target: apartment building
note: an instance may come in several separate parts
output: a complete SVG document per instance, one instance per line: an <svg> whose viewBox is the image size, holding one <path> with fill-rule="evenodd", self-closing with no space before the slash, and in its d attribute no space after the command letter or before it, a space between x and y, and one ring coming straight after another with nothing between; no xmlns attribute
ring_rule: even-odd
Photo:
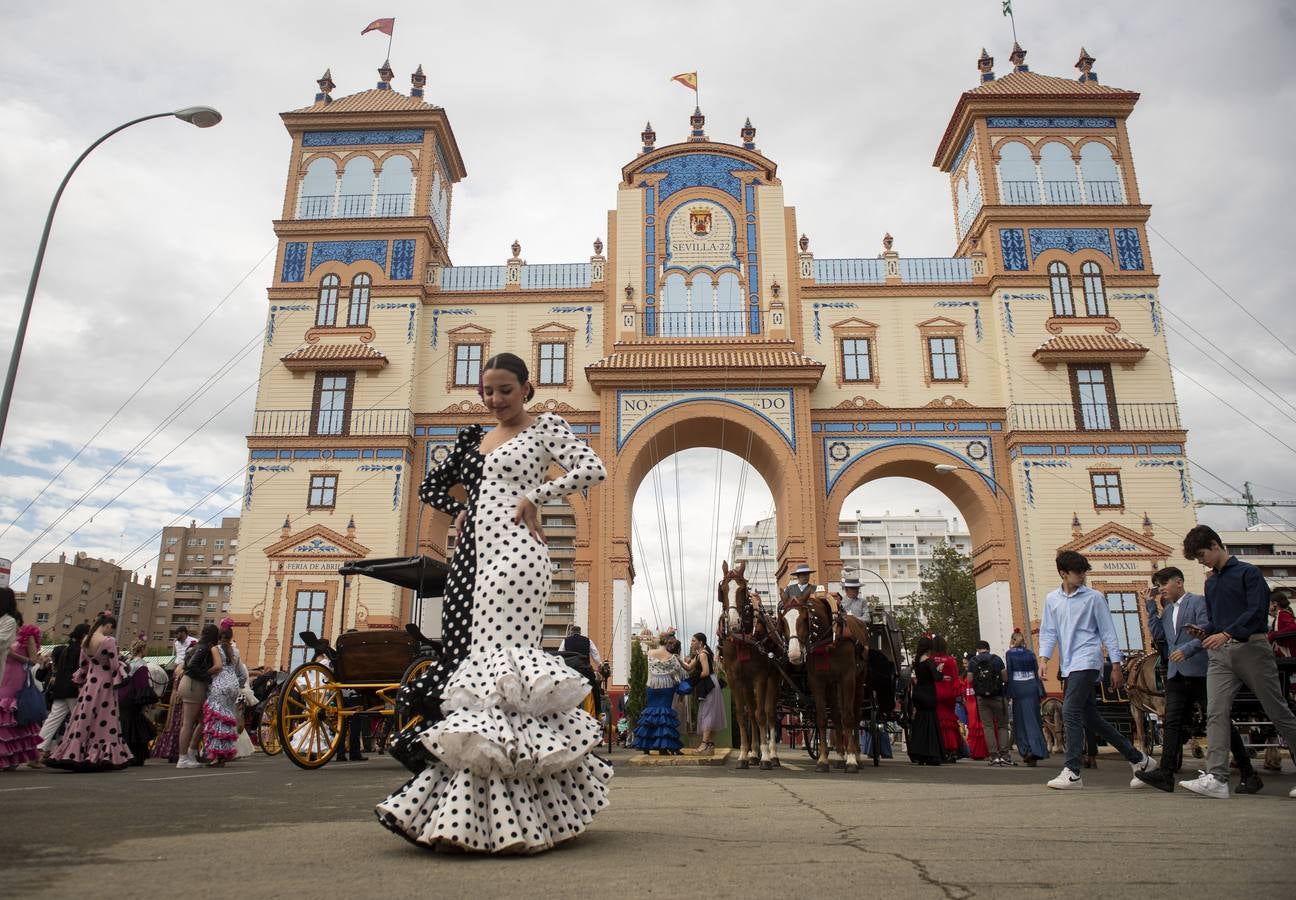
<svg viewBox="0 0 1296 900"><path fill-rule="evenodd" d="M862 584L861 594L895 602L921 588L922 567L931 559L933 548L943 542L951 544L966 556L971 554L971 539L966 525L958 517L948 518L941 513L925 514L916 509L912 515L865 515L858 512L851 518L841 518L837 528L843 574L857 576ZM778 596L773 576L778 566L774 554L777 549L775 521L772 517L740 529L730 549L731 565L745 560L748 583L766 598ZM824 583L824 573L815 573L819 583ZM840 582L830 582L829 587L837 589Z"/></svg>
<svg viewBox="0 0 1296 900"><path fill-rule="evenodd" d="M119 567L114 560L102 560L78 551L70 560L64 552L57 561L36 563L31 567L26 594L20 598L19 606L25 621L41 627L47 639L65 638L78 623L90 622L105 609L112 610L118 617L119 641L126 646L142 634L149 641L161 640L163 636L154 625L156 594L151 575L141 580L137 572Z"/></svg>
<svg viewBox="0 0 1296 900"><path fill-rule="evenodd" d="M1284 588L1296 590L1296 529L1282 529L1274 525L1260 524L1241 531L1220 531L1220 536L1230 550L1237 558L1251 563L1259 568L1272 588Z"/></svg>
<svg viewBox="0 0 1296 900"><path fill-rule="evenodd" d="M183 624L193 633L206 624L215 624L229 612L238 543L239 517L225 517L217 527L199 527L194 519L188 526L171 526L163 529L157 563L156 582L157 600L153 620L155 630L168 634Z"/></svg>

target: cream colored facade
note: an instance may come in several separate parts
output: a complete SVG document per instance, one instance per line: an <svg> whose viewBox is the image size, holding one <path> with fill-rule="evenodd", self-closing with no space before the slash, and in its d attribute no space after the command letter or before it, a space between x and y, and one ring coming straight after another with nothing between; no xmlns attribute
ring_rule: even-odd
<svg viewBox="0 0 1296 900"><path fill-rule="evenodd" d="M378 88L333 101L327 75L315 104L282 116L292 140L256 420L251 434L234 607L253 659L285 666L301 623L330 636L347 627L399 627L412 599L378 582L337 577L337 564L360 557L445 552L449 522L415 502L417 485L466 424L491 421L476 395L478 362L503 349L529 357L538 389L533 409L558 411L604 458L611 477L588 497L572 496L571 616L612 656L615 682L624 683L630 638L631 504L651 467L678 450L702 446L733 451L761 473L775 500L777 580L803 561L837 581L847 560L838 523L846 495L874 477L905 476L928 482L954 501L969 529L983 636L1002 647L1014 625L1036 625L1043 597L1057 582L1052 559L1061 547L1080 548L1094 560L1094 582L1117 607L1168 559L1195 518L1161 315L1159 288L1144 230L1150 211L1139 195L1126 126L1139 95L1100 84L1082 58L1080 81L1037 75L1015 53L1013 71L995 80L992 61L981 60L982 83L958 98L933 164L950 179L955 256L908 259L888 236L876 258L817 259L785 197L778 166L759 152L749 124L734 144L711 139L698 112L680 141L659 146L650 126L614 185L607 244L577 264L529 265L517 244L498 266L450 266L451 189L466 173L444 110L415 97L393 91L389 71ZM335 485L330 504L311 503L313 478ZM843 172L842 197L863 196ZM541 375L560 356L563 371Z"/></svg>

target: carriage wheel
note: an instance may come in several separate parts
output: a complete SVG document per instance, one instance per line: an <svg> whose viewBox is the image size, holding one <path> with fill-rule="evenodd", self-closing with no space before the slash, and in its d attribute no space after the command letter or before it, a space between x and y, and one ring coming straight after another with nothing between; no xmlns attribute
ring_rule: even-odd
<svg viewBox="0 0 1296 900"><path fill-rule="evenodd" d="M281 690L277 712L279 738L283 751L294 764L305 769L319 768L330 761L339 747L343 714L341 691L335 687L330 669L317 663L306 663L294 670Z"/></svg>
<svg viewBox="0 0 1296 900"><path fill-rule="evenodd" d="M804 727L804 736L805 748L809 757L813 761L818 762L819 756L821 736L816 719L812 718Z"/></svg>
<svg viewBox="0 0 1296 900"><path fill-rule="evenodd" d="M874 767L880 767L881 751L881 739L883 728L876 701L870 710L869 726L871 738L870 747L872 763Z"/></svg>
<svg viewBox="0 0 1296 900"><path fill-rule="evenodd" d="M261 721L258 728L258 738L260 749L268 756L276 755L282 751L282 744L279 737L278 726L279 691L276 691L267 701L263 707Z"/></svg>
<svg viewBox="0 0 1296 900"><path fill-rule="evenodd" d="M394 734L387 735L384 744L395 734L402 733L408 729L418 727L424 720L422 715L406 709L398 702L394 714ZM416 680L435 664L436 659L428 657L424 657L415 660L407 667L401 678L400 682L401 688Z"/></svg>

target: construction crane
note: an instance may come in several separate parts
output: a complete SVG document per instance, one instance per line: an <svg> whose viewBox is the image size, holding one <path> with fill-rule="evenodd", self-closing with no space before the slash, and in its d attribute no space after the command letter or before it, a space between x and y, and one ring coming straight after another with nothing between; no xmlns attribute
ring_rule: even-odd
<svg viewBox="0 0 1296 900"><path fill-rule="evenodd" d="M1241 500L1196 500L1196 507L1215 506L1242 507L1246 509L1247 526L1252 527L1259 524L1259 508L1263 507L1267 508L1284 507L1296 508L1296 501L1258 500L1253 496L1250 482L1244 482L1244 491Z"/></svg>

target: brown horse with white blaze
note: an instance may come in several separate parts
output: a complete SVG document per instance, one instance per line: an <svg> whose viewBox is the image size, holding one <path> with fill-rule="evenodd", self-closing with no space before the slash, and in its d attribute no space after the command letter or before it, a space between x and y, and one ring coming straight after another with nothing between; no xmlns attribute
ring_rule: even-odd
<svg viewBox="0 0 1296 900"><path fill-rule="evenodd" d="M858 700L859 666L856 643L849 634L839 634L828 598L820 592L809 596L785 601L779 620L780 631L787 645L787 659L792 666L805 665L807 679L815 704L816 722L820 737L816 772L829 772L828 727L833 723L838 753L842 756L848 773L859 772L859 704Z"/></svg>
<svg viewBox="0 0 1296 900"><path fill-rule="evenodd" d="M740 736L739 768L749 768L755 738L760 741L760 769L771 769L778 764L776 743L776 703L778 684L778 670L771 655L774 636L762 613L753 601L744 573L745 561L731 569L726 561L722 561L723 576L718 588L718 599L723 609L718 630L719 644L724 670L734 701L736 718Z"/></svg>

